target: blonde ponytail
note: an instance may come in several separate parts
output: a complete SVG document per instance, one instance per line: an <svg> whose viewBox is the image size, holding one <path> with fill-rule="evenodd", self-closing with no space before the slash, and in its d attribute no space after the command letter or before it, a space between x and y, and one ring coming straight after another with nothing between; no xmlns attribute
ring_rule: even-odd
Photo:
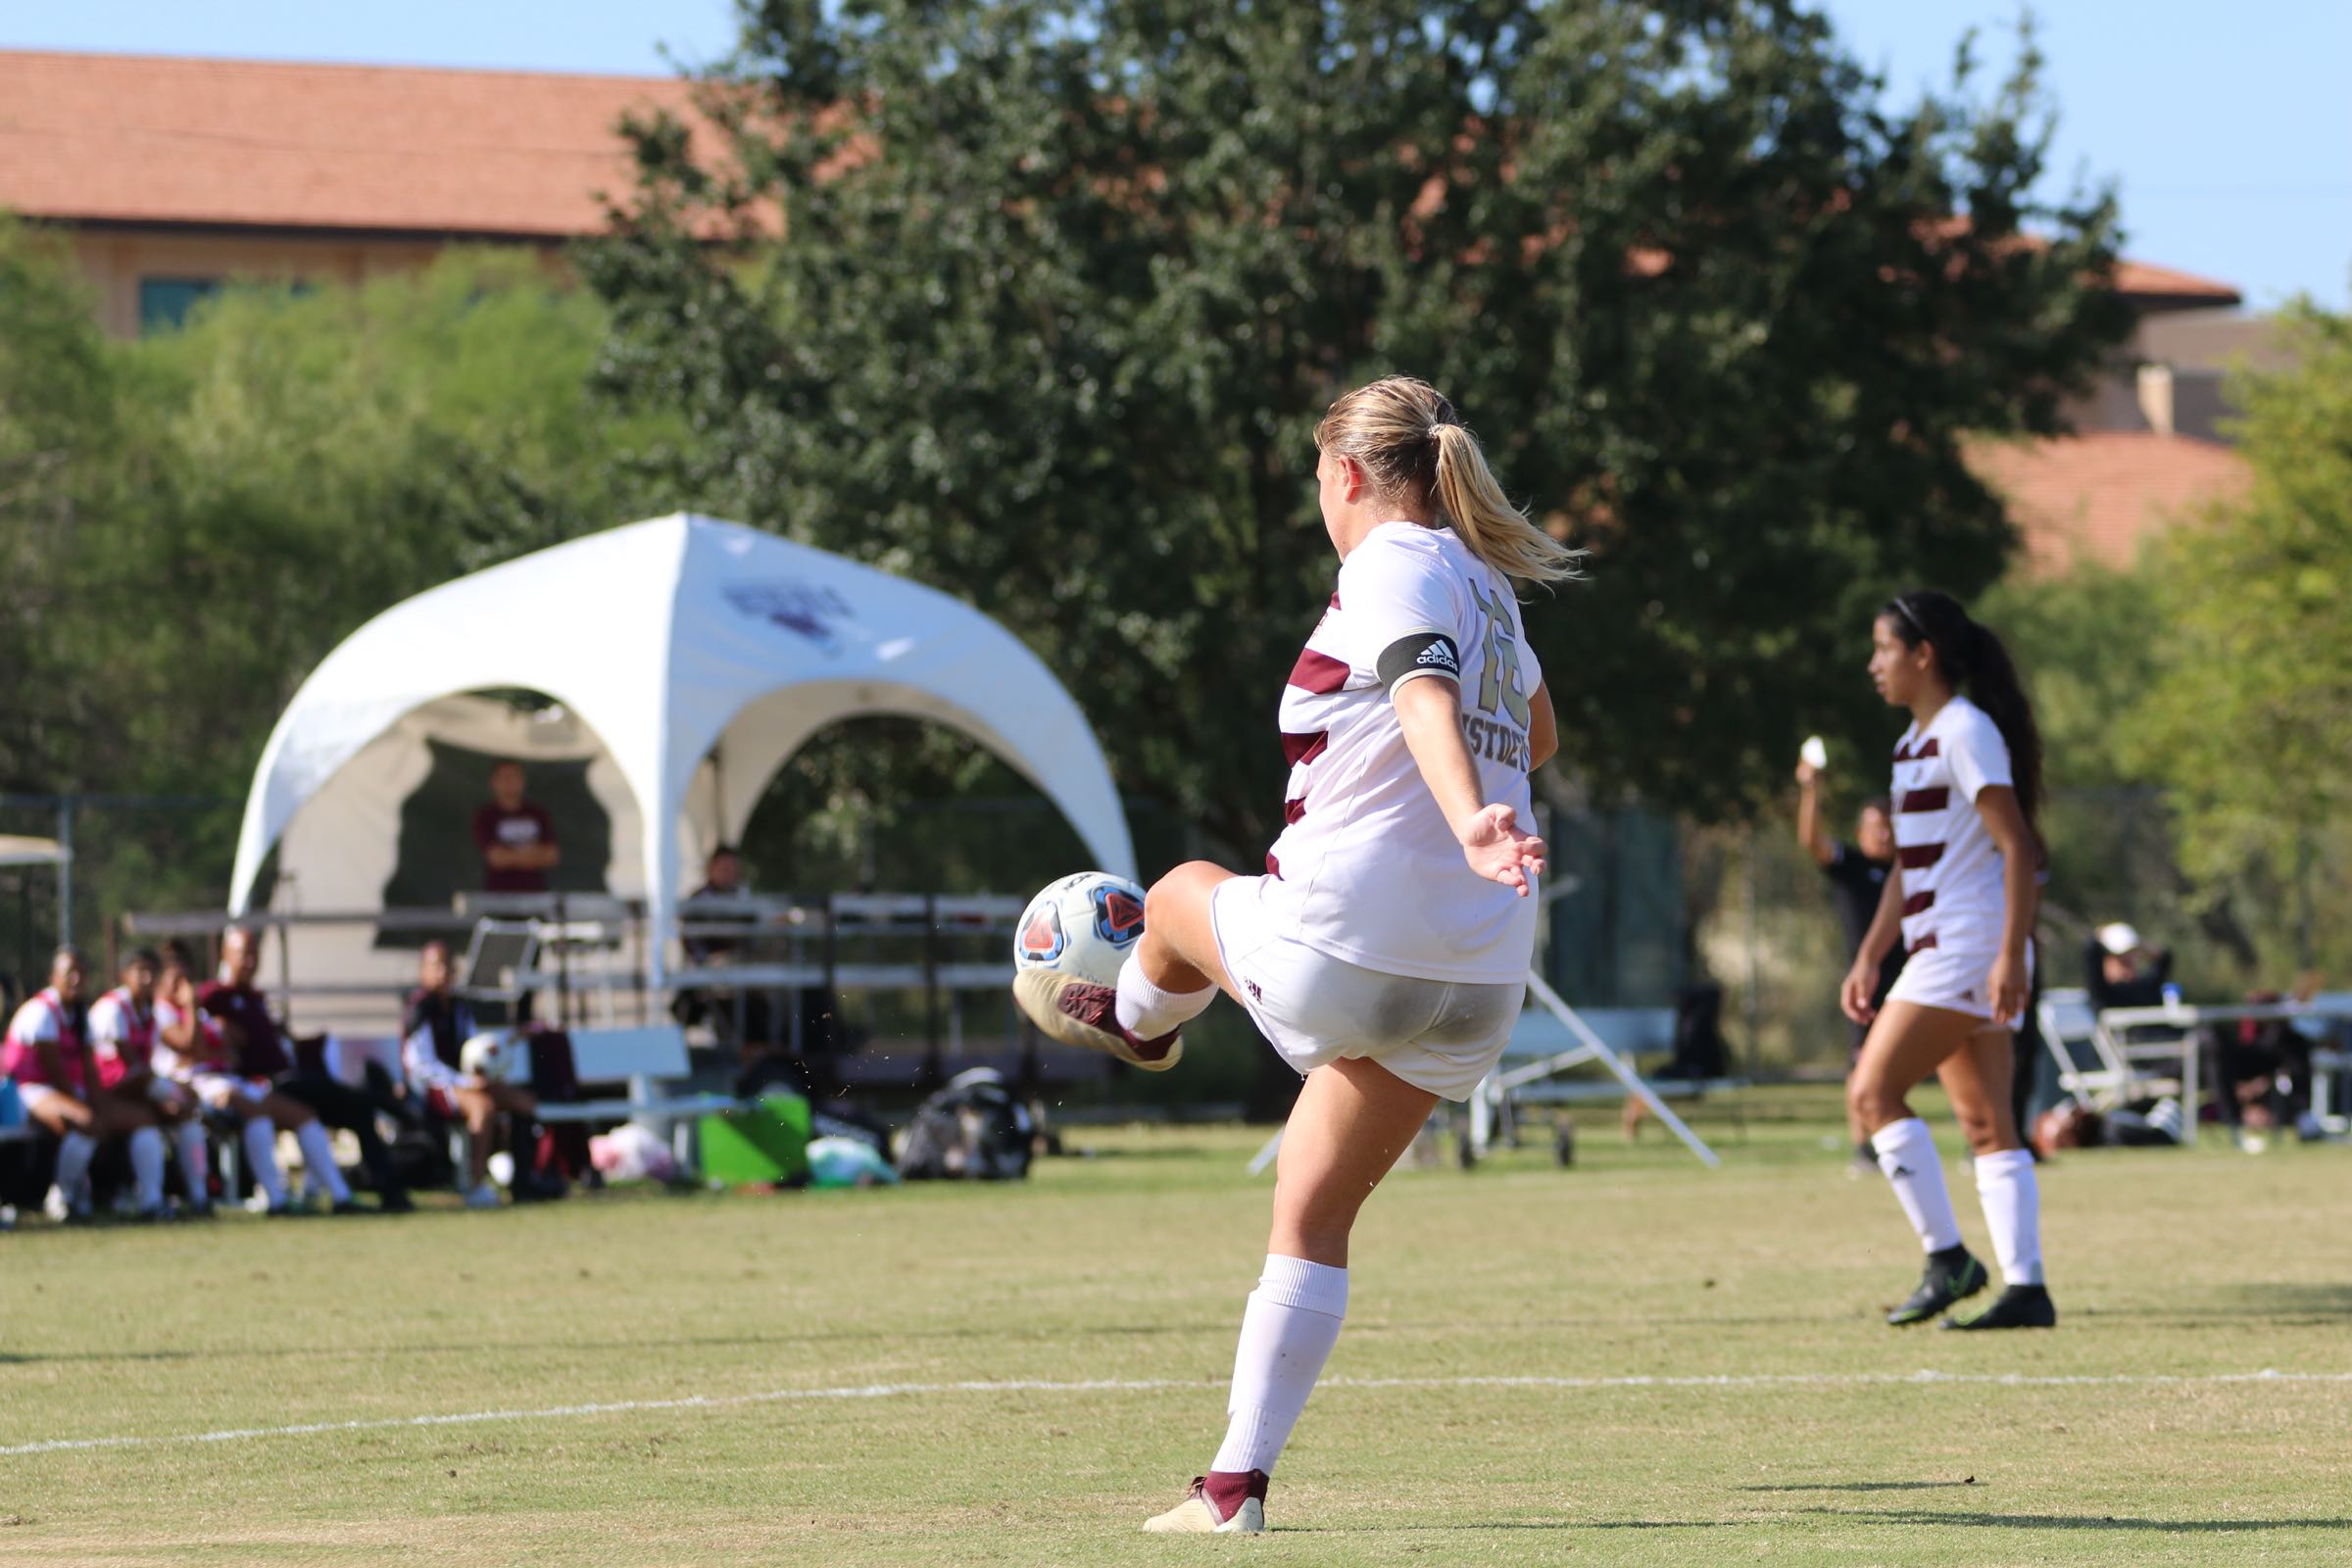
<svg viewBox="0 0 2352 1568"><path fill-rule="evenodd" d="M1362 466L1384 496L1434 513L1442 525L1450 525L1464 545L1496 572L1519 581L1549 583L1575 577L1584 553L1552 538L1510 503L1488 464L1476 436L1457 419L1452 404L1425 381L1397 375L1370 383L1335 401L1314 434L1318 449L1348 457Z"/></svg>
<svg viewBox="0 0 2352 1568"><path fill-rule="evenodd" d="M1437 446L1434 498L1439 511L1468 548L1496 572L1518 580L1545 584L1575 577L1583 552L1551 538L1508 500L1487 463L1480 443L1466 425L1446 421L1435 428Z"/></svg>

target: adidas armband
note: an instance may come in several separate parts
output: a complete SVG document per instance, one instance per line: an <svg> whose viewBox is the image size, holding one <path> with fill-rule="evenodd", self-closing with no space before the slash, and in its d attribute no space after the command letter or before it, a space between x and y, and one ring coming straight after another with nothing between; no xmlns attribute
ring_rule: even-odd
<svg viewBox="0 0 2352 1568"><path fill-rule="evenodd" d="M1397 686L1417 676L1434 675L1459 682L1461 669L1457 646L1451 637L1440 632L1420 632L1396 640L1381 654L1375 668L1384 688L1393 694Z"/></svg>

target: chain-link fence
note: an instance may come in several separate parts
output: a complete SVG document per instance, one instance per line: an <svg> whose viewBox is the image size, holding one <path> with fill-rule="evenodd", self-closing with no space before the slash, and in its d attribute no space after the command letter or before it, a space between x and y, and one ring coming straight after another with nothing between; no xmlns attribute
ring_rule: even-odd
<svg viewBox="0 0 2352 1568"><path fill-rule="evenodd" d="M63 936L104 962L115 915L130 909L218 908L225 901L242 801L216 797L14 794L0 797L0 834L55 839L72 857L61 866L0 867L0 968L16 997L42 983L49 954Z"/></svg>

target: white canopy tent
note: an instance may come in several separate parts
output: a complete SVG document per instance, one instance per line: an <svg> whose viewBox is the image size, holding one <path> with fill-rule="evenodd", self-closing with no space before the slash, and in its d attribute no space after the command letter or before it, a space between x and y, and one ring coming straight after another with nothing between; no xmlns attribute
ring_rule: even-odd
<svg viewBox="0 0 2352 1568"><path fill-rule="evenodd" d="M401 801L423 779L432 740L502 755L589 760L587 782L612 821L607 892L648 902L653 983L660 986L678 903L711 846L739 838L771 776L819 728L853 716L890 714L930 719L971 736L1033 782L1064 813L1102 868L1134 875L1130 833L1102 751L1073 699L1018 638L967 604L900 577L737 524L678 514L582 538L461 578L389 609L353 633L308 677L270 735L248 796L231 887L231 912L246 913L258 897L314 910L376 908L394 860ZM468 692L534 690L560 703L562 711L531 716ZM277 887L255 887L271 848L280 850Z"/></svg>

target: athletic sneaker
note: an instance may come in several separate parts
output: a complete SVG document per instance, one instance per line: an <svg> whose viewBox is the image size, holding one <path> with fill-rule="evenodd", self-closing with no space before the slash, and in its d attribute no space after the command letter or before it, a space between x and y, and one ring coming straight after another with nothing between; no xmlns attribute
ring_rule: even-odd
<svg viewBox="0 0 2352 1568"><path fill-rule="evenodd" d="M94 1217L92 1207L86 1196L77 1200L70 1200L62 1188L53 1184L46 1193L43 1208L48 1218L59 1224L84 1224L92 1222Z"/></svg>
<svg viewBox="0 0 2352 1568"><path fill-rule="evenodd" d="M466 1194L465 1203L467 1208L480 1209L497 1208L500 1204L500 1198L496 1187L486 1180Z"/></svg>
<svg viewBox="0 0 2352 1568"><path fill-rule="evenodd" d="M1028 969L1015 974L1013 993L1017 1005L1042 1032L1062 1043L1102 1052L1145 1070L1165 1071L1178 1063L1183 1050L1178 1030L1152 1040L1141 1040L1115 1022L1116 989L1047 969Z"/></svg>
<svg viewBox="0 0 2352 1568"><path fill-rule="evenodd" d="M1265 1529L1263 1503L1268 1478L1265 1472L1252 1470L1244 1477L1218 1477L1220 1481L1236 1483L1243 1494L1234 1503L1230 1513L1222 1512L1209 1492L1210 1477L1195 1477L1183 1502L1167 1512L1148 1520L1142 1528L1148 1533L1262 1533Z"/></svg>
<svg viewBox="0 0 2352 1568"><path fill-rule="evenodd" d="M2054 1328L2057 1323L2057 1312L2045 1285L2008 1285L1991 1304L1969 1318L1946 1316L1938 1326L1947 1330L1980 1330L2025 1328Z"/></svg>
<svg viewBox="0 0 2352 1568"><path fill-rule="evenodd" d="M1955 1247L1930 1256L1919 1285L1907 1299L1886 1316L1889 1326L1904 1326L1930 1318L1986 1288L1989 1279L1983 1265L1962 1247Z"/></svg>

